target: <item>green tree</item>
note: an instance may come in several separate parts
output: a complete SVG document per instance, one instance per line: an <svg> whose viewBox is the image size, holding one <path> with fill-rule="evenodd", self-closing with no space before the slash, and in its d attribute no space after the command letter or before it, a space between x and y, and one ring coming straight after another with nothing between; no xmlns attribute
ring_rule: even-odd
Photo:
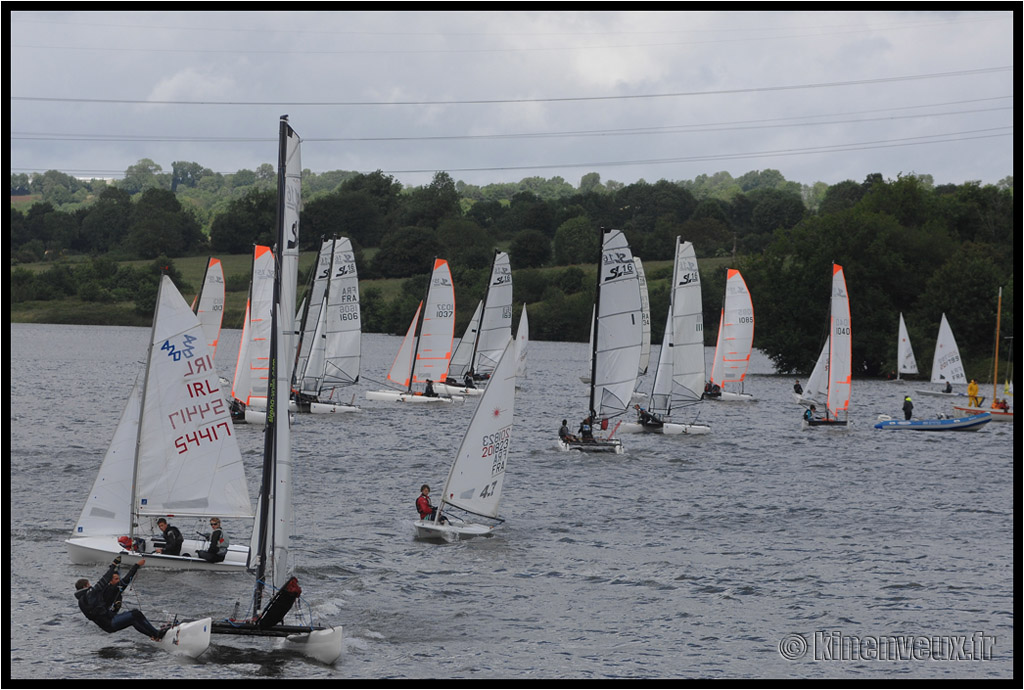
<svg viewBox="0 0 1024 690"><path fill-rule="evenodd" d="M554 264L559 265L586 263L596 263L600 252L600 236L588 218L582 216L563 222L556 231L553 244L554 254Z"/></svg>
<svg viewBox="0 0 1024 690"><path fill-rule="evenodd" d="M277 222L277 191L252 189L241 198L230 202L225 212L213 217L210 233L211 249L216 252L231 254L242 254L251 252L254 244L269 246L274 242L275 230Z"/></svg>
<svg viewBox="0 0 1024 690"><path fill-rule="evenodd" d="M545 234L537 230L531 229L526 229L515 234L510 244L509 251L510 262L513 269L530 268L544 266L551 258L551 242Z"/></svg>

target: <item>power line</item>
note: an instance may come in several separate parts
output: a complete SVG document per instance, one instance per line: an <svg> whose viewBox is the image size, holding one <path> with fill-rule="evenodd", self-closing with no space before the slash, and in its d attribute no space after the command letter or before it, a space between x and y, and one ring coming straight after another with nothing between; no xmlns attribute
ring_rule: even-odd
<svg viewBox="0 0 1024 690"><path fill-rule="evenodd" d="M11 96L11 101L24 101L70 103L151 105L188 105L306 107L401 106L471 105L612 101L637 100L718 95L728 95L842 87L901 82L953 77L966 77L1014 70L1012 65L935 73L832 82L700 91L621 95L509 99L481 99L426 101L293 101L219 101L203 100L197 101L87 98L22 96Z"/></svg>

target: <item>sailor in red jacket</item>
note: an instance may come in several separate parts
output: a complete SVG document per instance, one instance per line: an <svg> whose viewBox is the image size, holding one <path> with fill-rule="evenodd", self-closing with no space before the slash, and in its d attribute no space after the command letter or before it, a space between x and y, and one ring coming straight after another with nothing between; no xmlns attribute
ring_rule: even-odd
<svg viewBox="0 0 1024 690"><path fill-rule="evenodd" d="M421 520L433 520L436 512L436 508L432 506L429 498L430 486L424 483L421 488L421 494L416 501L416 507L419 513ZM439 521L446 524L447 519L442 516Z"/></svg>

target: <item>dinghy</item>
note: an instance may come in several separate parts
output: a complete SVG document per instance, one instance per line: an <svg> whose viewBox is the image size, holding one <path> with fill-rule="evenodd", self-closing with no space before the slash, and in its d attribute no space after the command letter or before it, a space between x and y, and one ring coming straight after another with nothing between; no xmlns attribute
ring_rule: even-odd
<svg viewBox="0 0 1024 690"><path fill-rule="evenodd" d="M734 269L727 269L726 292L720 316L720 322L709 384L714 393L710 394L705 390L705 399L725 401L752 401L755 396L743 392L742 387L749 366L754 332L754 313L750 293L740 272ZM725 388L730 384L739 384L741 390L735 391Z"/></svg>
<svg viewBox="0 0 1024 690"><path fill-rule="evenodd" d="M515 402L516 374L515 341L509 338L474 413L449 472L434 518L415 521L416 537L420 539L452 541L480 536L490 536L495 528L503 522L498 513L510 451Z"/></svg>
<svg viewBox="0 0 1024 690"><path fill-rule="evenodd" d="M245 567L247 548L231 544L223 562L211 563L197 557L198 550L208 548L208 541L189 536L188 528L180 556L151 552L165 543L154 521L165 516L184 526L182 519L204 524L211 516L252 522L253 513L240 452L234 434L229 408L221 391L212 356L200 322L166 274L160 281L144 376L133 388L73 534L65 543L73 564L106 563L121 552L124 563L131 565L145 557L148 567L241 572Z"/></svg>
<svg viewBox="0 0 1024 690"><path fill-rule="evenodd" d="M843 267L833 263L829 324L829 335L826 341L827 355L827 367L825 371L825 393L824 398L825 416L821 418L802 419L803 427L845 428L848 424L847 414L851 393L852 369L852 337L849 301ZM812 384L809 379L808 389L812 389Z"/></svg>
<svg viewBox="0 0 1024 690"><path fill-rule="evenodd" d="M700 405L705 378L702 301L698 267L693 245L677 237L669 306L657 369L647 410L640 410L636 419L624 421L618 427L619 433L655 433L665 435L699 435L711 433L708 425L670 421L682 410Z"/></svg>
<svg viewBox="0 0 1024 690"><path fill-rule="evenodd" d="M992 415L986 412L963 417L952 418L897 420L899 419L883 419L874 425L874 429L895 430L936 431L977 431L992 421Z"/></svg>
<svg viewBox="0 0 1024 690"><path fill-rule="evenodd" d="M388 375L387 380L396 385L394 389L365 392L368 400L422 404L449 404L464 400L463 396L440 395L436 388L446 378L451 357L454 338L455 297L454 288L448 263L443 259L435 259L425 298L419 304ZM413 391L412 384L429 382L435 386L435 396L428 396L419 391Z"/></svg>
<svg viewBox="0 0 1024 690"><path fill-rule="evenodd" d="M588 419L592 431L607 430L610 420L624 414L629 406L638 374L642 345L641 301L635 264L624 234L618 230L602 230L602 246L600 262L597 268L597 282L592 330L592 348ZM585 452L623 452L622 444L614 436L615 428L606 436L594 435L591 439L581 434L581 440L575 442L558 440L558 448L565 451L574 450Z"/></svg>
<svg viewBox="0 0 1024 690"><path fill-rule="evenodd" d="M339 399L346 388L358 382L360 366L361 324L358 278L354 252L349 238L336 237L322 242L317 265L304 306L299 334L293 398L297 412L317 414L332 414L342 412L357 412L361 409L351 401L346 402Z"/></svg>
<svg viewBox="0 0 1024 690"><path fill-rule="evenodd" d="M936 343L931 372L931 383L938 383L956 385L960 384L964 385L968 383L955 337L944 312L941 317ZM963 391L950 391L931 389L916 389L917 394L942 397L967 397Z"/></svg>

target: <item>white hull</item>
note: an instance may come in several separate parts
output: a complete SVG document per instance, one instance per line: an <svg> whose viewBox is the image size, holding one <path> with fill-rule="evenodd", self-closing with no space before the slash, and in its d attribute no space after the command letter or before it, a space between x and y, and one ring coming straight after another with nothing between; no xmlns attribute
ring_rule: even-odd
<svg viewBox="0 0 1024 690"><path fill-rule="evenodd" d="M1013 410L1007 411L995 408L986 408L962 406L954 406L954 410L965 413L969 415L974 415L986 412L990 414L992 421L1003 422L1013 422Z"/></svg>
<svg viewBox="0 0 1024 690"><path fill-rule="evenodd" d="M631 434L640 433L652 433L666 435L701 435L711 433L711 427L704 425L671 423L666 421L661 427L645 426L637 422L623 422L618 425L617 434L627 433Z"/></svg>
<svg viewBox="0 0 1024 690"><path fill-rule="evenodd" d="M576 451L592 453L607 453L622 454L624 451L621 441L614 439L607 440L598 440L591 442L571 442L567 443L560 440L557 441L558 447L562 452Z"/></svg>
<svg viewBox="0 0 1024 690"><path fill-rule="evenodd" d="M362 410L357 406L352 404L342 403L329 403L315 402L309 404L309 413L314 414L331 414L349 412L359 412Z"/></svg>
<svg viewBox="0 0 1024 690"><path fill-rule="evenodd" d="M755 400L754 396L750 394L722 391L719 396L707 396L703 399L714 401L722 401L724 402L733 401L747 402Z"/></svg>
<svg viewBox="0 0 1024 690"><path fill-rule="evenodd" d="M946 392L941 390L921 389L915 389L915 393L919 395L938 397L955 398L968 398L967 394L962 392Z"/></svg>
<svg viewBox="0 0 1024 690"><path fill-rule="evenodd" d="M456 396L478 397L483 395L484 388L467 388L463 386L455 386L447 384L434 384L435 392L441 395Z"/></svg>
<svg viewBox="0 0 1024 690"><path fill-rule="evenodd" d="M164 635L156 644L172 654L196 658L205 652L209 648L211 633L211 617L182 623L167 630Z"/></svg>
<svg viewBox="0 0 1024 690"><path fill-rule="evenodd" d="M407 393L395 391L366 391L366 397L368 400L392 402L397 402L421 404L450 404L454 402L461 402L465 399L460 396L442 397L428 397L418 393Z"/></svg>
<svg viewBox="0 0 1024 690"><path fill-rule="evenodd" d="M230 546L226 559L219 563L210 563L195 556L198 550L206 548L207 542L197 540L185 539L182 549L182 556L171 556L158 553L141 553L133 551L125 551L118 543L116 537L98 537L75 537L65 540L71 562L77 564L98 564L109 563L116 555L121 555L123 564L130 566L145 558L147 568L159 568L179 570L203 570L219 572L244 572L248 553L248 546Z"/></svg>
<svg viewBox="0 0 1024 690"><path fill-rule="evenodd" d="M494 527L475 523L448 524L440 524L427 520L419 520L414 522L417 539L434 540L442 540L448 542L470 539L481 536L488 537L493 535Z"/></svg>
<svg viewBox="0 0 1024 690"><path fill-rule="evenodd" d="M264 426L266 423L266 411L258 409L246 408L244 412L244 417L245 423L253 425ZM291 421L294 421L294 410L290 410Z"/></svg>
<svg viewBox="0 0 1024 690"><path fill-rule="evenodd" d="M283 644L285 648L297 651L324 664L332 664L341 656L343 649L343 626L337 626L316 630L312 630L308 633L297 634L286 637Z"/></svg>

